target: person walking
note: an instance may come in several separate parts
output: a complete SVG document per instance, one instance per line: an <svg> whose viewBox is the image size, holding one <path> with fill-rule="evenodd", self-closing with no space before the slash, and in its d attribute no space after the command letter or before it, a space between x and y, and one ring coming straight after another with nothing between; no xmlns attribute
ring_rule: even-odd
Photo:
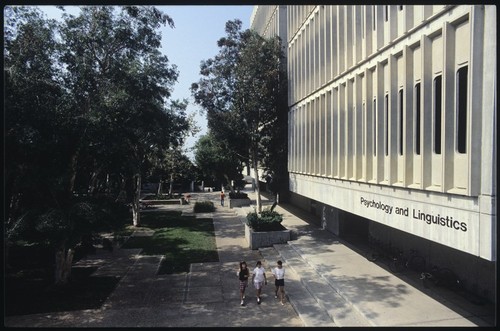
<svg viewBox="0 0 500 331"><path fill-rule="evenodd" d="M224 206L224 201L225 195L223 190L221 190L220 196L221 206Z"/></svg>
<svg viewBox="0 0 500 331"><path fill-rule="evenodd" d="M240 297L241 301L240 305L244 307L245 291L248 284L249 272L249 270L245 261L241 261L239 265L239 269L237 273L239 280Z"/></svg>
<svg viewBox="0 0 500 331"><path fill-rule="evenodd" d="M272 273L275 279L275 298L278 298L278 290L280 293L280 297L281 305L284 305L284 299L285 295L284 288L284 282L285 270L282 265L282 261L278 259L276 267L272 269Z"/></svg>
<svg viewBox="0 0 500 331"><path fill-rule="evenodd" d="M256 266L253 271L252 276L252 281L256 290L257 298L257 303L260 304L261 302L261 292L264 285L267 285L267 280L265 272L265 270L262 266L261 261L257 261Z"/></svg>

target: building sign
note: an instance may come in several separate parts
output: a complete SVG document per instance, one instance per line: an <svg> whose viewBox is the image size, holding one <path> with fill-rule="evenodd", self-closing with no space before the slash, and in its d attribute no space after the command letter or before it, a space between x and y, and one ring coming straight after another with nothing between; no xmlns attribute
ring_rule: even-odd
<svg viewBox="0 0 500 331"><path fill-rule="evenodd" d="M480 215L478 203L476 198L423 191L414 191L378 185L370 185L362 186L345 181L326 180L309 176L293 175L290 187L291 191L325 204L411 234L475 255L480 257L480 244L485 245L490 238L481 238L480 225Z"/></svg>
<svg viewBox="0 0 500 331"><path fill-rule="evenodd" d="M466 222L455 219L449 215L444 215L426 212L413 208L401 206L395 206L371 199L371 200L361 196L360 203L367 208L373 208L381 210L388 214L392 214L394 212L395 215L405 216L414 221L424 222L426 224L440 226L460 231L466 232L468 227Z"/></svg>

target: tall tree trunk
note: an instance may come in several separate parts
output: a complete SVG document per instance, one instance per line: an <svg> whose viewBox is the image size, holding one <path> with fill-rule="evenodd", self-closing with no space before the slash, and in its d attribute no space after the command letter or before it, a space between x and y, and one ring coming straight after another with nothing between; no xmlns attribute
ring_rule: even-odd
<svg viewBox="0 0 500 331"><path fill-rule="evenodd" d="M141 177L140 173L137 173L134 177L135 188L134 189L134 197L132 203L133 221L133 225L136 227L140 226L140 207L139 203L141 191Z"/></svg>
<svg viewBox="0 0 500 331"><path fill-rule="evenodd" d="M76 177L78 159L80 151L78 147L73 154L70 159L68 178L66 189L66 193L68 198L72 197L72 196L74 189L74 185Z"/></svg>
<svg viewBox="0 0 500 331"><path fill-rule="evenodd" d="M158 184L158 188L157 193L158 196L161 195L162 189L162 180L160 179Z"/></svg>
<svg viewBox="0 0 500 331"><path fill-rule="evenodd" d="M74 252L71 248L67 250L64 246L56 252L55 259L55 285L65 285L68 281L71 274L71 269Z"/></svg>
<svg viewBox="0 0 500 331"><path fill-rule="evenodd" d="M17 193L16 176L16 171L10 171L4 170L4 201L11 201L6 205L7 209L4 211L7 216L7 225L10 225L12 223L13 215L15 215L17 211L17 207L21 196L20 193ZM18 169L22 166L18 165Z"/></svg>
<svg viewBox="0 0 500 331"><path fill-rule="evenodd" d="M230 188L230 192L234 193L234 191L235 191L230 179L229 178L225 173L224 176L224 177L227 181Z"/></svg>
<svg viewBox="0 0 500 331"><path fill-rule="evenodd" d="M121 179L119 192L115 200L115 202L121 201L125 201L126 199L126 189L125 191L126 180L124 176L122 175L120 175L120 179Z"/></svg>
<svg viewBox="0 0 500 331"><path fill-rule="evenodd" d="M172 172L170 175L170 181L169 192L169 196L172 197L173 195L173 187L174 177Z"/></svg>
<svg viewBox="0 0 500 331"><path fill-rule="evenodd" d="M110 184L110 175L108 172L106 175L105 190L105 192L108 193L111 191Z"/></svg>
<svg viewBox="0 0 500 331"><path fill-rule="evenodd" d="M10 201L7 212L5 213L7 216L7 225L10 226L13 222L15 215L17 215L19 208L19 203L21 198L21 194L19 193L13 193L15 194L11 194Z"/></svg>
<svg viewBox="0 0 500 331"><path fill-rule="evenodd" d="M91 176L88 189L88 193L93 196L94 196L97 190L97 185L98 177L100 173L100 169L98 169L94 171Z"/></svg>
<svg viewBox="0 0 500 331"><path fill-rule="evenodd" d="M252 162L254 170L255 183L256 191L256 198L257 212L261 213L262 209L262 206L260 193L260 189L258 172L258 168L257 153L255 148L253 148L252 151Z"/></svg>

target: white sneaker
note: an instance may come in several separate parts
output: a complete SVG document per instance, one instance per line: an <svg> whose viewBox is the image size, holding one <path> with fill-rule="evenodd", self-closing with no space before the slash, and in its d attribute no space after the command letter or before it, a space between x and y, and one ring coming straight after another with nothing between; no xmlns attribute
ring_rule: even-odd
<svg viewBox="0 0 500 331"><path fill-rule="evenodd" d="M240 304L242 307L244 305L244 301L242 300Z"/></svg>

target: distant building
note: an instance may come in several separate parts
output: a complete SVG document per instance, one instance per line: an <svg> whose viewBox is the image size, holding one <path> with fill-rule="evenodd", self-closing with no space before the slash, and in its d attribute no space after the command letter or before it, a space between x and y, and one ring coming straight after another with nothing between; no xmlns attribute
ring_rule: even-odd
<svg viewBox="0 0 500 331"><path fill-rule="evenodd" d="M493 299L496 293L497 225L496 207L497 157L496 78L497 60L496 9L493 5L361 5L302 6L255 6L250 27L265 36L280 35L286 46L289 89L289 126L288 167L290 179L291 202L317 215L323 227L345 239L363 245L373 236L405 251L415 249L424 256L429 264L450 268L464 278L468 287L480 294Z"/></svg>

